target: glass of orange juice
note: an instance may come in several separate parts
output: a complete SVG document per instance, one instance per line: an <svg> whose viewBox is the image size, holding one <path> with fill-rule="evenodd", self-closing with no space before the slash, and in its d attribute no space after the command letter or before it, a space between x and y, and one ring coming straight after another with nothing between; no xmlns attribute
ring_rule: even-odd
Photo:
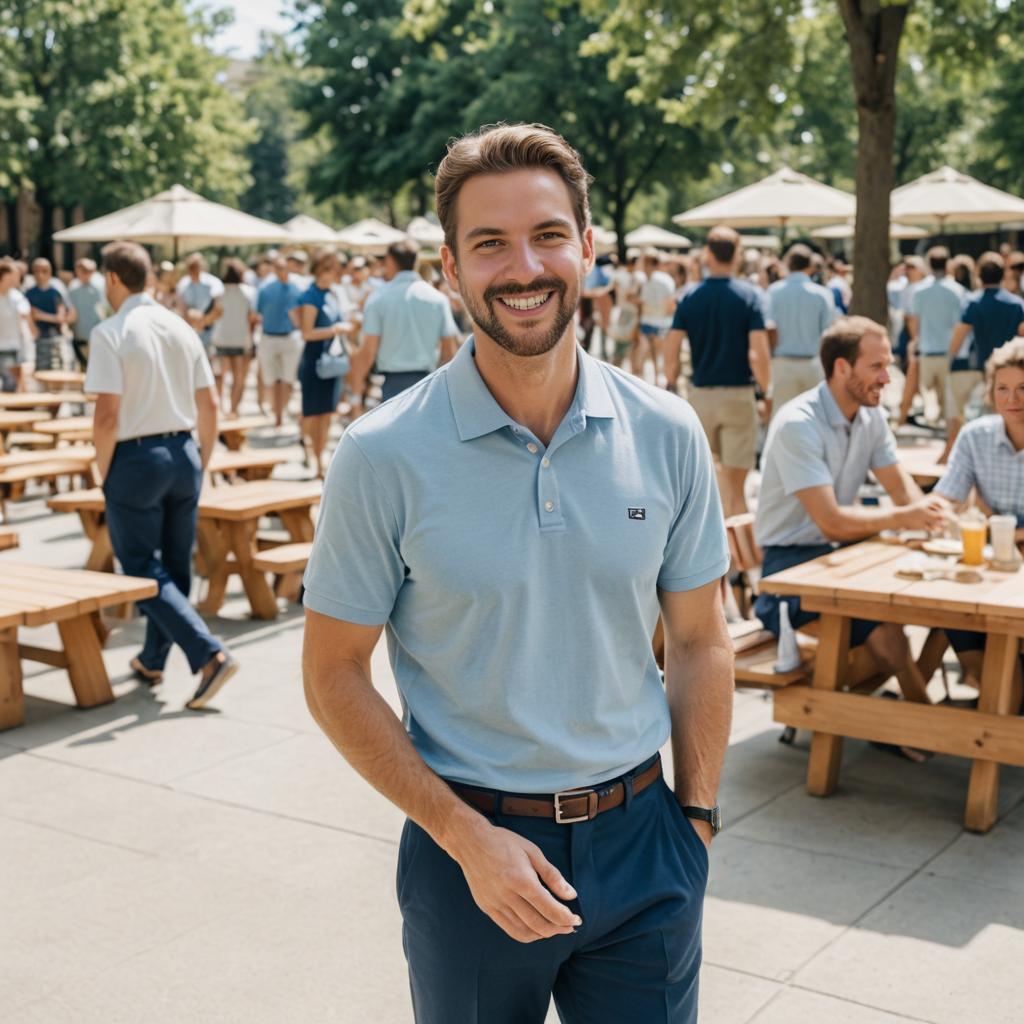
<svg viewBox="0 0 1024 1024"><path fill-rule="evenodd" d="M969 518L965 517L959 521L959 527L963 548L962 562L966 565L977 566L983 564L984 560L983 554L986 537L986 521L982 518Z"/></svg>

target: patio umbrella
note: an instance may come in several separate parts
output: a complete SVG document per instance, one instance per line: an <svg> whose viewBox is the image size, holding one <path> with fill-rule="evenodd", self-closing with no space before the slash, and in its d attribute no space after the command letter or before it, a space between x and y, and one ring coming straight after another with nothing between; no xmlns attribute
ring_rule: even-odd
<svg viewBox="0 0 1024 1024"><path fill-rule="evenodd" d="M407 234L374 218L368 218L359 221L339 231L337 235L337 242L349 251L382 255L390 244L408 239Z"/></svg>
<svg viewBox="0 0 1024 1024"><path fill-rule="evenodd" d="M625 239L626 245L630 247L645 248L649 247L667 249L691 248L692 240L684 236L650 224L646 224L626 234Z"/></svg>
<svg viewBox="0 0 1024 1024"><path fill-rule="evenodd" d="M420 215L411 220L406 229L406 234L424 248L437 249L444 243L444 231L441 226Z"/></svg>
<svg viewBox="0 0 1024 1024"><path fill-rule="evenodd" d="M992 225L1024 219L1024 200L987 185L949 166L944 166L892 191L890 201L891 216L895 220L907 223L937 227L941 231L947 222L959 224L988 224Z"/></svg>
<svg viewBox="0 0 1024 1024"><path fill-rule="evenodd" d="M812 237L830 240L839 240L852 239L855 234L854 224L838 224L809 230ZM929 232L922 228L890 221L889 238L896 240L908 240L928 237Z"/></svg>
<svg viewBox="0 0 1024 1024"><path fill-rule="evenodd" d="M335 245L338 241L338 232L325 223L305 214L299 214L287 221L283 226L288 236L288 240L294 244L317 245Z"/></svg>
<svg viewBox="0 0 1024 1024"><path fill-rule="evenodd" d="M616 232L596 224L592 224L592 228L595 247L598 254L603 254L612 252L616 249L618 237Z"/></svg>
<svg viewBox="0 0 1024 1024"><path fill-rule="evenodd" d="M288 238L284 228L227 206L210 201L180 185L174 185L169 189L143 201L111 214L56 232L53 237L58 242L100 242L116 240L132 240L140 243L171 246L176 259L180 249L197 249L214 245L249 245L287 242Z"/></svg>
<svg viewBox="0 0 1024 1024"><path fill-rule="evenodd" d="M684 226L712 227L720 224L753 228L827 225L854 218L855 212L855 197L851 194L824 184L785 166L778 171L759 181L672 217L674 223Z"/></svg>

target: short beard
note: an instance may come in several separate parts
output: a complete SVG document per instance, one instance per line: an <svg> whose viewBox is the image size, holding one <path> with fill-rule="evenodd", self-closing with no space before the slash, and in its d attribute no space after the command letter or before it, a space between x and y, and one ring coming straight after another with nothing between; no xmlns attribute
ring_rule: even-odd
<svg viewBox="0 0 1024 1024"><path fill-rule="evenodd" d="M846 382L846 391L860 406L875 407L880 404L881 396L880 390L877 398L873 397L870 388L855 377L850 377Z"/></svg>
<svg viewBox="0 0 1024 1024"><path fill-rule="evenodd" d="M484 291L482 304L478 304L474 297L460 290L465 307L474 324L504 350L516 356L529 357L542 355L554 348L564 335L574 317L579 297L579 285L575 281L572 288L559 278L549 277L536 279L527 285L512 284L490 286ZM551 291L555 293L558 306L553 323L548 330L531 330L527 327L522 333L512 334L500 321L493 307L499 295L511 295Z"/></svg>

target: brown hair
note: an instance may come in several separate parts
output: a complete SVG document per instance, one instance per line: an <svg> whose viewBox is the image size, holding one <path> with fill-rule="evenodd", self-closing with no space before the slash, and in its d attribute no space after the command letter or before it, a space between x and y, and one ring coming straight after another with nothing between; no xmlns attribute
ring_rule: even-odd
<svg viewBox="0 0 1024 1024"><path fill-rule="evenodd" d="M16 273L18 268L12 260L5 258L0 259L0 279L10 273Z"/></svg>
<svg viewBox="0 0 1024 1024"><path fill-rule="evenodd" d="M985 369L986 379L986 395L987 403L990 407L994 407L994 389L996 375L1000 369L1015 368L1024 371L1024 338L1019 337L1010 340L994 350L986 363Z"/></svg>
<svg viewBox="0 0 1024 1024"><path fill-rule="evenodd" d="M395 263L401 271L414 270L419 250L416 243L410 240L402 240L388 245L387 254Z"/></svg>
<svg viewBox="0 0 1024 1024"><path fill-rule="evenodd" d="M950 253L948 248L941 245L936 245L928 250L926 257L930 269L936 272L944 272L950 259Z"/></svg>
<svg viewBox="0 0 1024 1024"><path fill-rule="evenodd" d="M243 262L236 258L229 258L224 262L223 267L222 279L224 284L239 284L244 283L246 268Z"/></svg>
<svg viewBox="0 0 1024 1024"><path fill-rule="evenodd" d="M822 334L820 346L820 357L826 379L832 378L836 361L841 358L853 365L858 359L861 340L870 333L884 337L888 335L885 328L866 316L850 316L838 319Z"/></svg>
<svg viewBox="0 0 1024 1024"><path fill-rule="evenodd" d="M140 245L133 242L113 242L104 247L101 252L103 273L115 274L131 293L141 292L145 288L148 276L153 269L148 252Z"/></svg>
<svg viewBox="0 0 1024 1024"><path fill-rule="evenodd" d="M1004 272L1004 258L998 253L991 251L982 254L979 258L977 264L977 272L982 285L996 285L1002 283Z"/></svg>
<svg viewBox="0 0 1024 1024"><path fill-rule="evenodd" d="M456 205L459 192L466 181L478 175L506 173L522 169L543 168L557 173L565 183L571 198L577 225L581 236L590 224L588 189L590 178L583 166L579 153L551 128L541 124L501 124L486 126L451 143L446 155L439 165L435 180L435 195L437 215L444 230L446 246L456 252Z"/></svg>
<svg viewBox="0 0 1024 1024"><path fill-rule="evenodd" d="M975 261L969 255L961 254L952 258L948 265L949 270L955 280L968 291L973 291L977 287Z"/></svg>
<svg viewBox="0 0 1024 1024"><path fill-rule="evenodd" d="M785 257L787 266L791 272L801 272L807 270L811 265L813 255L811 250L808 246L801 243L797 243L790 248Z"/></svg>
<svg viewBox="0 0 1024 1024"><path fill-rule="evenodd" d="M322 249L313 254L310 272L314 279L326 270L333 264L339 266L341 265L338 255L333 249ZM291 259L295 257L290 256L286 258Z"/></svg>
<svg viewBox="0 0 1024 1024"><path fill-rule="evenodd" d="M711 229L706 240L706 248L719 264L731 264L735 256L740 241L738 233L732 228L720 225Z"/></svg>

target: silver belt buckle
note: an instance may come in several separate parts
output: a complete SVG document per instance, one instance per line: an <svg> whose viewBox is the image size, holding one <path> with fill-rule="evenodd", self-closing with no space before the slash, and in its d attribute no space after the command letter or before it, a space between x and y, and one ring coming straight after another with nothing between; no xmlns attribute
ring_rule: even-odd
<svg viewBox="0 0 1024 1024"><path fill-rule="evenodd" d="M554 795L554 816L557 823L568 824L591 820L598 814L598 795L597 791L589 787L562 791ZM579 816L569 817L562 811L561 800L581 796L585 794L588 798L587 805L587 813Z"/></svg>

